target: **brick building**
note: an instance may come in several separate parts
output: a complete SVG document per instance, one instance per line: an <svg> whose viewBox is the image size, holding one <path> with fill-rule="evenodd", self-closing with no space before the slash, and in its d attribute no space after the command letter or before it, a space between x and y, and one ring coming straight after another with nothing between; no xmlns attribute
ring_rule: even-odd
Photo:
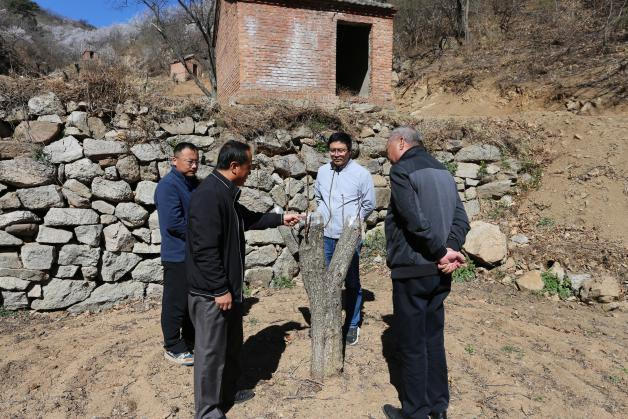
<svg viewBox="0 0 628 419"><path fill-rule="evenodd" d="M170 63L170 76L171 80L179 82L183 82L189 79L190 77L183 63L179 60L175 60ZM202 77L202 68L199 62L193 53L184 57L185 65L189 68L190 72L198 77Z"/></svg>
<svg viewBox="0 0 628 419"><path fill-rule="evenodd" d="M374 0L218 0L217 27L215 41L219 101L223 102L251 97L266 97L310 100L326 103L336 102L339 96L385 105L392 104L391 74L392 70L394 6Z"/></svg>

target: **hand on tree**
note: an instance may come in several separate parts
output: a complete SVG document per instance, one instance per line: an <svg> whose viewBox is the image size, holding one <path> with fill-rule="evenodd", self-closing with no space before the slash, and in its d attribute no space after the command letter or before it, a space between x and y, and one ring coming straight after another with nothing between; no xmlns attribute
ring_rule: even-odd
<svg viewBox="0 0 628 419"><path fill-rule="evenodd" d="M232 296L230 292L227 292L227 293L218 297L215 297L214 302L215 300L216 305L218 305L219 309L223 311L230 310L232 307Z"/></svg>
<svg viewBox="0 0 628 419"><path fill-rule="evenodd" d="M305 216L301 214L290 214L286 213L283 217L283 223L285 226L289 226L291 227L297 224L300 220L304 218Z"/></svg>

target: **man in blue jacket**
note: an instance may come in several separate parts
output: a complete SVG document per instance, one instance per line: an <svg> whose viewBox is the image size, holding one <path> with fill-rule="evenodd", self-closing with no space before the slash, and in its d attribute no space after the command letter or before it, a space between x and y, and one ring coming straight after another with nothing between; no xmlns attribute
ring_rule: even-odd
<svg viewBox="0 0 628 419"><path fill-rule="evenodd" d="M194 328L189 315L187 302L188 286L186 278L185 251L188 211L191 194L199 183L195 175L199 164L199 154L196 146L190 143L182 142L175 146L171 171L161 179L156 189L154 198L158 213L161 236L161 259L164 270L164 281L161 318L161 325L164 338L165 358L177 364L189 366L193 365Z"/></svg>
<svg viewBox="0 0 628 419"><path fill-rule="evenodd" d="M401 386L400 393L402 408L398 409L388 404L382 408L388 419L445 419L449 401L448 379L444 341L444 301L451 289L451 274L465 259L460 252L469 228L468 218L458 194L454 179L446 168L426 151L419 133L411 127L399 127L392 132L387 144L388 156L393 165L390 171L391 189L391 200L385 222L387 246L387 263L390 269L393 286L394 331L396 336L398 357L401 363Z"/></svg>
<svg viewBox="0 0 628 419"><path fill-rule="evenodd" d="M327 266L331 261L339 238L348 220L355 217L359 217L364 221L374 209L374 187L371 175L367 170L351 159L352 145L352 139L348 134L341 132L336 132L329 137L328 144L331 162L320 167L317 174L315 185L315 197L317 204L317 210L322 216L325 223L324 232L324 250ZM359 245L349 266L345 280L346 344L351 345L356 345L359 339L361 316L362 292L359 274L359 267L360 245Z"/></svg>

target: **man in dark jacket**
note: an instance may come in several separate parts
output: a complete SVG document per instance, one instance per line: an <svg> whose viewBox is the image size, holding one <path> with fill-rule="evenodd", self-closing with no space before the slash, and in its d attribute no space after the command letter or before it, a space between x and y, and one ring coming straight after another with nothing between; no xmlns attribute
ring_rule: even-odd
<svg viewBox="0 0 628 419"><path fill-rule="evenodd" d="M161 237L161 261L164 268L164 284L162 301L161 324L164 338L165 358L176 363L189 366L193 365L194 329L189 316L187 301L188 290L185 267L185 244L188 209L191 193L198 185L198 181L195 175L198 167L199 154L196 146L191 143L181 142L174 149L171 171L161 179L155 191L154 200L158 212Z"/></svg>
<svg viewBox="0 0 628 419"><path fill-rule="evenodd" d="M238 391L236 386L239 373L239 356L243 341L242 313L245 245L244 231L250 229L262 229L284 225L293 226L301 217L295 214L256 213L238 203L240 192L251 170L252 154L249 145L234 141L229 141L223 145L219 153L216 170L203 181L191 197L187 234L186 261L190 289L188 298L191 316L196 330L195 348L194 387L196 418L225 418L223 411L233 403L245 401L254 396L251 390Z"/></svg>
<svg viewBox="0 0 628 419"><path fill-rule="evenodd" d="M451 274L465 259L460 252L469 228L468 218L458 194L455 182L448 170L428 153L423 146L420 134L410 127L399 127L392 132L387 144L388 157L393 164L390 172L391 188L391 200L385 223L387 246L387 263L391 271L393 290L394 329L396 333L398 354L401 364L401 410L386 404L383 409L388 418L445 418L449 402L449 394L444 339L444 301L451 289Z"/></svg>

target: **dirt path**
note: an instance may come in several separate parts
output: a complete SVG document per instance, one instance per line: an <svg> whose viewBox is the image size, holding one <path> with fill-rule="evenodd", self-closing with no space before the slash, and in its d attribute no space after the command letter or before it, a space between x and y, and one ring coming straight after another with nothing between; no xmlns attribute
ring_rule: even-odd
<svg viewBox="0 0 628 419"><path fill-rule="evenodd" d="M540 297L522 294L500 284L477 282L455 286L449 301L446 340L450 370L451 417L524 417L615 418L628 416L628 315L624 312L603 313L600 309L575 303L555 303ZM0 363L0 416L15 418L109 417L188 418L193 414L192 369L174 366L164 360L160 349L159 306L148 302L96 315L69 316L58 314L30 315L0 319L0 347L4 356ZM363 331L359 346L347 349L345 374L322 385L308 379L309 338L302 310L308 303L301 287L252 297L253 304L245 320L244 377L247 384L256 386L257 397L246 405L235 407L228 416L236 418L381 418L381 404L397 400L389 369L395 367L391 318L391 291L387 272L374 270L365 276L364 282L367 293Z"/></svg>

